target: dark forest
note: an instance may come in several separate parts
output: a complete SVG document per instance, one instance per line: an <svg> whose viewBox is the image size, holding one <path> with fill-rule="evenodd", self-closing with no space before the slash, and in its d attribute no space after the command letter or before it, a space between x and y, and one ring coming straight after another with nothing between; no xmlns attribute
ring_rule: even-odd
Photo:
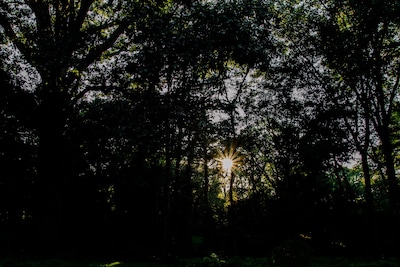
<svg viewBox="0 0 400 267"><path fill-rule="evenodd" d="M180 257L202 257L209 254L231 257L272 257L278 263L302 262L310 255L372 257L399 256L400 246L400 141L400 1L348 0L311 1L288 0L179 1L165 0L0 0L0 257L12 255L40 255L44 257L114 257L133 260L170 260Z"/></svg>

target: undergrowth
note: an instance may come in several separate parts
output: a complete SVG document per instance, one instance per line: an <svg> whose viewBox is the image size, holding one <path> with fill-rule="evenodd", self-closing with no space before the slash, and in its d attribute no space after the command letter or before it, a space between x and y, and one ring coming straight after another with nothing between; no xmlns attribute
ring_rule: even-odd
<svg viewBox="0 0 400 267"><path fill-rule="evenodd" d="M214 253L206 257L190 259L180 259L166 264L161 261L139 262L124 262L120 261L106 262L65 260L59 259L31 260L21 260L13 258L6 258L0 259L0 267L291 267L295 266L312 267L400 267L400 259L391 258L389 259L378 259L374 260L326 257L318 257L310 259L306 264L302 261L298 265L294 262L285 263L281 262L274 262L273 258L247 258L241 257L227 258L221 257Z"/></svg>

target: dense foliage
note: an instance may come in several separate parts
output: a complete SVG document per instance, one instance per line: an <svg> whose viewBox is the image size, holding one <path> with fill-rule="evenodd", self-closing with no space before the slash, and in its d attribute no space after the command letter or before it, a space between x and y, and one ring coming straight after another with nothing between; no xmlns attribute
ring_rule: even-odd
<svg viewBox="0 0 400 267"><path fill-rule="evenodd" d="M346 255L390 255L399 250L400 223L399 160L400 2L364 0L299 1L295 0L269 1L256 0L210 1L21 0L0 0L0 248L5 255L30 253L114 256L148 259L152 257L168 259L178 256L229 255L269 256L278 264L306 263L312 254Z"/></svg>

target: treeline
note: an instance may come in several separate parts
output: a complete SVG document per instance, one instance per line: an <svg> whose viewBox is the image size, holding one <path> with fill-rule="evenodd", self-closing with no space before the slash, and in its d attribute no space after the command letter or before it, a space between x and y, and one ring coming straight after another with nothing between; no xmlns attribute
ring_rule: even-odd
<svg viewBox="0 0 400 267"><path fill-rule="evenodd" d="M393 255L399 250L400 224L399 158L400 2L364 0L300 1L114 1L110 0L20 1L2 0L0 4L0 249L5 255L31 253L55 255L113 256L139 258L209 255L212 251L220 255L272 256L293 259L311 254L382 256ZM233 159L232 170L222 166L223 158Z"/></svg>

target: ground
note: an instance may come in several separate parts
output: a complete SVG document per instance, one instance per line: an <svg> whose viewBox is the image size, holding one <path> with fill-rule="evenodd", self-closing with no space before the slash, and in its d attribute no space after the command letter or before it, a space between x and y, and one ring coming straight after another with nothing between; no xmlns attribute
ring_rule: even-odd
<svg viewBox="0 0 400 267"><path fill-rule="evenodd" d="M212 253L209 257L190 259L181 259L169 263L165 263L156 260L147 262L132 262L112 261L104 262L84 260L66 260L60 259L30 260L26 259L22 260L14 258L4 258L0 260L0 267L115 267L199 267L225 267L258 267L286 267L284 266L292 267L299 266L308 267L400 267L400 259L391 258L387 259L384 258L371 260L365 259L336 258L330 257L320 257L311 259L306 263L298 264L294 262L290 262L283 264L274 263L272 259L268 258L235 258L223 259Z"/></svg>

